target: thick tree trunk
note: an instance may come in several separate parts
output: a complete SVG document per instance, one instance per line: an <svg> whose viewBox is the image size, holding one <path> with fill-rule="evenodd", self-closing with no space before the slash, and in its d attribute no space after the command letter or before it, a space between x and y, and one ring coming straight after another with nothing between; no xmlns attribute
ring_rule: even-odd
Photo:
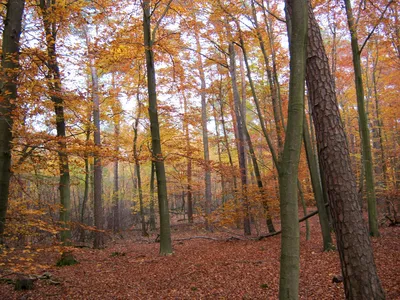
<svg viewBox="0 0 400 300"><path fill-rule="evenodd" d="M351 169L351 162L345 134L341 120L332 78L320 31L309 1L309 31L307 69L307 84L315 125L319 155L328 189L329 202L334 226L344 280L346 299L384 299L384 294L376 271L371 244L367 230L364 224L357 197L356 179Z"/></svg>
<svg viewBox="0 0 400 300"><path fill-rule="evenodd" d="M19 66L19 44L21 29L22 18L25 2L24 0L8 0L6 7L7 11L4 21L4 25L2 39L1 68L0 91L0 95L2 99L0 103L0 244L3 244L3 237L6 221L6 216L8 204L9 188L10 178L12 173L11 169L12 133L13 120L12 115L14 108L13 103L17 97L17 78Z"/></svg>
<svg viewBox="0 0 400 300"><path fill-rule="evenodd" d="M244 235L251 235L250 219L249 214L249 206L248 202L246 188L247 190L247 178L246 174L245 153L244 146L245 140L244 131L244 127L241 108L239 92L237 87L236 72L235 53L234 44L230 42L229 47L229 72L231 77L233 93L234 103L234 109L236 118L236 122L238 135L238 142L237 140L238 148L239 166L240 170L242 187L242 198L244 213Z"/></svg>
<svg viewBox="0 0 400 300"><path fill-rule="evenodd" d="M360 55L356 30L356 25L354 21L350 0L344 0L349 28L351 36L351 42L352 50L355 81L357 100L357 105L359 118L359 122L361 134L361 138L363 153L363 162L365 175L368 209L369 229L371 236L379 237L377 214L375 190L373 169L373 165L370 141L370 134L368 126L368 120L365 108L361 66Z"/></svg>
<svg viewBox="0 0 400 300"><path fill-rule="evenodd" d="M147 73L147 80L149 99L149 113L152 141L152 145L153 159L155 163L155 167L157 180L158 199L160 219L160 255L168 255L172 254L172 247L170 231L170 221L168 201L167 186L164 162L164 159L162 154L157 105L156 82L153 47L153 41L151 37L151 25L150 0L145 0L143 3L143 20L144 40L146 61Z"/></svg>
<svg viewBox="0 0 400 300"><path fill-rule="evenodd" d="M297 188L298 178L298 167L301 149L302 133L304 110L305 73L306 53L307 27L307 4L306 0L286 0L286 9L292 14L287 14L290 56L290 75L289 90L288 121L284 146L279 171L280 203L280 210L282 234L281 240L280 275L279 298L283 300L292 299L298 299L299 271L300 256L298 212Z"/></svg>

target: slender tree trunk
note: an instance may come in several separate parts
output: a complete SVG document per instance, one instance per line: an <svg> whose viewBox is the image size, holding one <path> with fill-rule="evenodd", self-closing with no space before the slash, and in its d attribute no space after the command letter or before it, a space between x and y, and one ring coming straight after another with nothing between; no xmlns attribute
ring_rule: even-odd
<svg viewBox="0 0 400 300"><path fill-rule="evenodd" d="M40 0L40 6L46 39L46 43L48 59L47 63L48 67L48 80L47 84L50 92L50 97L53 103L56 117L56 129L57 135L60 178L59 182L60 204L60 221L64 230L61 231L61 242L64 244L68 244L71 238L70 225L70 180L69 167L66 138L66 129L64 113L64 100L62 94L61 77L57 58L56 45L57 35L56 24L50 20L51 15L54 14L53 7L49 7L44 0Z"/></svg>
<svg viewBox="0 0 400 300"><path fill-rule="evenodd" d="M333 84L333 79L331 74L320 31L309 1L308 6L309 17L307 73L307 84L316 131L318 151L328 190L331 211L341 263L346 299L385 299L384 294L376 271L371 244L367 230L364 224L357 197L357 189L356 180L351 168L350 156Z"/></svg>
<svg viewBox="0 0 400 300"><path fill-rule="evenodd" d="M85 212L87 203L89 198L90 180L89 156L89 154L85 153L84 162L85 160L85 171L84 188L84 192L81 210L80 215L80 220L81 224L84 224L85 218ZM81 228L80 233L80 241L83 242L85 241L85 232L84 228ZM86 131L86 143L88 143L90 139L90 128L88 125L88 129ZM90 119L89 122L91 122Z"/></svg>
<svg viewBox="0 0 400 300"><path fill-rule="evenodd" d="M228 156L229 164L232 171L233 180L234 194L237 190L237 180L235 175L233 171L234 169L233 161L230 149L227 131L226 127L224 113L223 100L224 99L220 98L220 108L221 122L223 133L225 148L227 152Z"/></svg>
<svg viewBox="0 0 400 300"><path fill-rule="evenodd" d="M150 225L150 230L152 230L152 231L156 229L156 220L155 215L154 200L155 186L154 188L155 167L155 163L153 162L151 163L150 178L150 217L149 221Z"/></svg>
<svg viewBox="0 0 400 300"><path fill-rule="evenodd" d="M190 134L189 130L188 113L188 108L187 99L185 95L183 96L184 102L184 119L183 123L185 137L186 139L186 145L187 167L187 178L188 182L187 187L187 209L188 221L189 223L193 223L193 212L192 189L192 162L191 155Z"/></svg>
<svg viewBox="0 0 400 300"><path fill-rule="evenodd" d="M197 33L195 34L196 42L198 57L197 55L198 64L201 86L200 85L201 107L201 112L203 141L205 172L204 177L205 175L205 224L206 230L212 230L211 226L209 222L209 218L211 211L211 202L212 198L211 185L211 179L210 160L209 149L208 136L207 123L208 119L207 115L206 88L205 76L203 66L201 55L200 56L201 50L200 41Z"/></svg>
<svg viewBox="0 0 400 300"><path fill-rule="evenodd" d="M97 72L95 64L94 58L90 58L90 66L92 82L93 115L94 129L95 127L94 136L94 143L96 147L96 151L94 153L94 224L96 228L94 239L94 249L100 249L104 247L104 235L102 231L104 224L104 216L102 198L102 164L100 154L101 143L100 120L100 107L99 90Z"/></svg>
<svg viewBox="0 0 400 300"><path fill-rule="evenodd" d="M118 89L115 84L114 73L112 75L112 87L113 89L111 93L113 97L114 104L112 108L113 112L115 145L115 149L116 156L114 162L114 171L113 194L113 205L112 209L113 221L113 232L119 232L120 228L120 202L119 204L120 199L119 180L119 159L118 159L120 147L119 148L120 128L121 108L121 104L118 98Z"/></svg>
<svg viewBox="0 0 400 300"><path fill-rule="evenodd" d="M254 150L251 144L250 136L247 129L247 126L245 126L245 132L247 141L249 145L250 154L253 164L255 174L258 187L262 190L263 200L263 204L266 215L266 219L267 225L269 232L275 232L271 217L268 210L269 210L267 200L264 198L265 196L262 185L261 174L259 170L257 161L256 159ZM253 98L256 104L258 114L261 124L264 135L269 143L270 149L273 147L271 142L269 140L268 134L267 134L263 119L262 120L261 112L259 108L259 104L251 74L251 70L248 61L247 57L247 53L241 31L239 31L240 44L243 52L243 56L246 68L247 74L248 79L252 93ZM275 163L278 164L277 160ZM277 159L275 156L275 160Z"/></svg>
<svg viewBox="0 0 400 300"><path fill-rule="evenodd" d="M220 171L221 187L221 199L223 205L225 202L225 192L226 194L225 187L225 178L223 168L222 157L221 153L220 136L219 125L217 113L217 108L216 110L215 104L212 104L213 110L213 114L215 123L215 127L217 142L217 150L219 167ZM221 98L221 94L220 92L220 96Z"/></svg>
<svg viewBox="0 0 400 300"><path fill-rule="evenodd" d="M368 126L368 119L365 111L364 94L360 56L360 52L359 48L355 22L354 21L350 0L344 0L349 28L351 36L351 44L352 48L354 72L356 89L358 111L361 135L361 139L363 151L363 162L365 175L368 209L368 215L370 235L375 237L379 236L377 214L374 180L372 155L370 141L370 134Z"/></svg>
<svg viewBox="0 0 400 300"><path fill-rule="evenodd" d="M237 86L236 73L235 53L234 44L231 42L229 45L229 62L230 60L229 68L232 84L234 103L234 107L236 119L237 128L238 136L238 147L239 165L241 177L242 189L242 197L244 213L244 235L251 235L250 219L249 214L249 206L246 189L247 189L247 181L245 159L244 143L245 143L244 131L244 127L240 102L240 98Z"/></svg>
<svg viewBox="0 0 400 300"><path fill-rule="evenodd" d="M151 35L151 25L150 0L144 0L142 5L143 7L143 18L144 40L146 61L147 73L147 80L149 99L149 114L151 130L153 159L155 163L157 182L158 199L160 219L160 255L168 255L172 254L172 247L170 229L170 221L168 199L166 176L165 172L164 159L162 154L160 134L158 117L157 106L156 81L154 62L153 43Z"/></svg>
<svg viewBox="0 0 400 300"><path fill-rule="evenodd" d="M148 236L148 234L146 228L145 216L144 211L143 196L141 180L140 163L139 154L139 150L137 146L138 130L139 123L141 112L141 105L139 97L139 92L137 95L137 115L135 119L134 126L133 131L134 129L133 146L133 151L135 166L135 170L137 181L137 187L139 202L139 208L141 224L142 236Z"/></svg>
<svg viewBox="0 0 400 300"><path fill-rule="evenodd" d="M17 87L19 64L19 44L21 29L22 18L25 2L24 0L8 0L6 7L6 16L4 20L4 25L2 39L1 68L0 87L0 95L2 99L0 103L0 244L4 243L3 237L6 221L6 216L8 204L10 178L12 173L11 168L12 134L13 120L12 116L14 109L13 103L17 97Z"/></svg>
<svg viewBox="0 0 400 300"><path fill-rule="evenodd" d="M290 12L287 15L287 21L289 41L290 59L289 105L288 106L288 121L284 146L279 172L280 202L280 210L282 234L281 240L280 275L279 298L283 300L292 299L298 299L299 273L300 254L299 235L297 188L298 178L298 167L301 149L302 131L304 111L304 89L306 54L307 26L307 4L306 0L286 0L286 9Z"/></svg>
<svg viewBox="0 0 400 300"><path fill-rule="evenodd" d="M311 182L315 199L319 213L319 218L323 240L323 250L328 251L333 250L333 245L330 230L329 220L327 212L324 201L323 192L320 176L318 168L318 162L314 154L312 147L309 129L308 128L308 123L306 118L304 114L303 136L304 144L307 158L307 162L309 167Z"/></svg>

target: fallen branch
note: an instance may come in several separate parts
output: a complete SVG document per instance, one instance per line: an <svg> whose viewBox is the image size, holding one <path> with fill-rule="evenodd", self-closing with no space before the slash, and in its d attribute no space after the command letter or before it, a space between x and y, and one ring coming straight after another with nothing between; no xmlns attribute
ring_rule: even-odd
<svg viewBox="0 0 400 300"><path fill-rule="evenodd" d="M258 237L257 240L264 240L262 239L266 238L281 234L283 232L280 230L278 231L264 235ZM316 210L305 216L301 218L300 218L298 222L300 223L317 214L318 214L318 210Z"/></svg>
<svg viewBox="0 0 400 300"><path fill-rule="evenodd" d="M204 236L196 236L187 238L174 239L174 241L182 241L196 239L207 239L216 241L220 241L220 239Z"/></svg>

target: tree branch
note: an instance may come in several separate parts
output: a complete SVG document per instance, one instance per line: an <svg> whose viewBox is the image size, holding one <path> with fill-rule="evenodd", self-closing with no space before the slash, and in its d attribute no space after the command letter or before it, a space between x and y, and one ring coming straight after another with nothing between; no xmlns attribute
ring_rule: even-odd
<svg viewBox="0 0 400 300"><path fill-rule="evenodd" d="M362 51L366 45L366 44L370 38L373 34L377 27L383 19L384 15L389 7L393 2L393 0L390 0L382 12L380 17L372 30L368 35L366 39L364 41L359 51L359 53L360 55Z"/></svg>

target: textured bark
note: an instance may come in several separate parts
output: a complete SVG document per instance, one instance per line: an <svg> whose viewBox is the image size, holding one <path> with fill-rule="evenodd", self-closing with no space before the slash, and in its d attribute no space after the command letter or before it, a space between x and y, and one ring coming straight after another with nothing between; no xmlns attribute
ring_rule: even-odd
<svg viewBox="0 0 400 300"><path fill-rule="evenodd" d="M239 92L237 87L236 72L235 53L234 44L230 42L229 47L229 71L231 79L232 84L234 104L234 108L236 119L236 124L238 136L238 142L237 140L238 147L239 165L241 178L242 188L242 197L244 213L244 217L243 221L244 227L244 235L251 235L250 219L249 214L249 207L248 200L246 195L247 181L246 170L244 145L245 141L244 131L244 127L241 108Z"/></svg>
<svg viewBox="0 0 400 300"><path fill-rule="evenodd" d="M160 255L168 255L172 254L172 247L170 229L170 221L168 200L166 176L165 172L164 159L162 154L158 115L157 106L156 81L154 61L153 44L151 33L151 24L150 1L147 0L142 3L143 9L143 20L144 40L146 61L147 73L147 80L149 100L149 113L152 141L153 160L155 164L155 168L157 181L157 185L160 220Z"/></svg>
<svg viewBox="0 0 400 300"><path fill-rule="evenodd" d="M45 34L46 34L47 62L48 71L47 78L48 78L47 83L49 89L51 101L54 103L54 107L56 118L56 127L58 147L59 167L60 177L59 182L60 204L60 221L64 230L61 231L61 242L65 244L69 243L71 237L70 226L70 180L69 167L66 138L66 129L64 113L64 101L62 93L61 77L57 57L56 47L57 35L56 25L54 21L51 21L51 17L55 12L53 6L48 6L48 3L43 0L40 0L40 6Z"/></svg>
<svg viewBox="0 0 400 300"><path fill-rule="evenodd" d="M202 125L203 145L204 157L205 169L204 173L205 187L205 224L206 230L212 230L209 222L209 218L211 211L211 202L212 198L211 185L211 180L210 159L208 138L207 121L208 121L207 114L206 87L205 77L203 65L201 55L200 56L201 50L200 42L197 31L195 36L196 40L197 52L198 53L197 57L199 73L201 85L200 87L201 105L201 115Z"/></svg>
<svg viewBox="0 0 400 300"><path fill-rule="evenodd" d="M351 168L350 156L343 126L341 119L327 56L324 48L320 30L314 16L310 2L309 4L309 31L307 69L307 84L315 126L319 156L327 186L329 202L332 216L344 279L345 294L347 299L384 299L384 294L376 271L370 239L364 223L357 198L356 180Z"/></svg>
<svg viewBox="0 0 400 300"><path fill-rule="evenodd" d="M12 131L13 121L12 116L14 108L14 102L17 97L17 77L19 66L19 43L21 31L21 25L25 2L24 0L8 0L6 7L7 11L4 21L4 26L2 38L1 68L0 89L0 180L0 244L3 243L3 237L6 221L6 216L8 204L9 188L10 178L12 173L11 169Z"/></svg>
<svg viewBox="0 0 400 300"><path fill-rule="evenodd" d="M279 171L280 203L280 210L282 234L281 241L280 272L279 298L283 300L292 299L298 299L300 252L300 248L298 214L297 186L298 180L298 167L301 149L303 120L304 112L304 104L306 51L307 31L307 0L286 0L287 18L289 38L290 62L289 99L288 110L288 120L286 132L286 136Z"/></svg>
<svg viewBox="0 0 400 300"><path fill-rule="evenodd" d="M367 114L365 110L364 95L360 55L356 30L356 25L353 18L350 0L344 0L349 28L351 36L351 42L353 58L353 62L355 81L357 100L357 104L361 137L364 170L366 186L368 210L369 229L371 236L379 236L377 214L375 190L372 155L371 148Z"/></svg>

